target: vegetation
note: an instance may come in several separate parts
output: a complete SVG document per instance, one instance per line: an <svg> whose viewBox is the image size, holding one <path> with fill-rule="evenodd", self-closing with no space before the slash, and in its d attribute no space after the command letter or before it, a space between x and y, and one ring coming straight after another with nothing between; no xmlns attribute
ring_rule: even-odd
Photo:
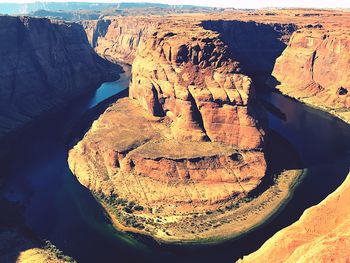
<svg viewBox="0 0 350 263"><path fill-rule="evenodd" d="M146 227L142 224L137 222L136 216L132 214L135 211L143 211L144 207L138 204L137 204L133 201L129 201L125 199L118 197L118 195L114 193L110 193L110 194L111 195L107 196L101 192L102 193L94 193L96 197L106 204L113 212L122 223L123 221L126 226L130 226L139 229L143 229ZM141 217L141 221L143 221L142 219Z"/></svg>
<svg viewBox="0 0 350 263"><path fill-rule="evenodd" d="M44 249L45 249L57 257L57 258L66 262L70 262L75 263L77 262L71 257L63 254L64 253L48 240L46 240L45 243Z"/></svg>

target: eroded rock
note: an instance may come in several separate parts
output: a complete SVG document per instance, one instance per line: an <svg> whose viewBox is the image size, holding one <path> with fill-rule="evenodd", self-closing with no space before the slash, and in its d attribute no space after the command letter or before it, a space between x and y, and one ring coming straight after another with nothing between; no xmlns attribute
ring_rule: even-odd
<svg viewBox="0 0 350 263"><path fill-rule="evenodd" d="M265 243L260 249L239 261L240 262L263 262L267 261L272 262L345 262L349 261L350 257L349 253L350 245L349 231L350 227L350 207L348 202L350 194L350 177L349 174L347 178L339 188L319 204L306 210L298 221L278 232Z"/></svg>
<svg viewBox="0 0 350 263"><path fill-rule="evenodd" d="M166 21L146 37L141 38L133 60L132 77L130 84L129 98L122 99L109 108L93 125L82 141L69 152L69 166L80 182L113 207L117 208L117 213L120 223L124 227L131 226L131 231L141 231L163 240L191 241L196 238L196 234L210 231L209 237L214 234L208 229L199 226L194 219L194 225L182 230L176 223L188 220L195 214L201 214L208 218L218 219L220 207L231 206L233 202L242 199L259 184L265 174L266 166L263 150L264 132L257 113L262 110L255 101L254 87L250 78L241 73L239 63L231 59L231 55L227 47L220 39L218 33L204 29L199 25L182 22ZM159 225L160 220L169 226L162 231Z"/></svg>
<svg viewBox="0 0 350 263"><path fill-rule="evenodd" d="M349 52L350 42L347 31L339 30L326 30L318 28L311 29L307 28L298 31L294 33L288 46L281 56L277 60L272 74L275 80L270 83L283 93L301 100L311 105L328 111L348 122L350 121L350 98L347 91L350 87L350 54Z"/></svg>

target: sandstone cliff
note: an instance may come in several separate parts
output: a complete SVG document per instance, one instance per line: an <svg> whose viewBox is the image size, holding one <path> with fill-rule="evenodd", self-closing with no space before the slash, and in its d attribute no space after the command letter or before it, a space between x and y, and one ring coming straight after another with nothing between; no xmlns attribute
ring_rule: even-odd
<svg viewBox="0 0 350 263"><path fill-rule="evenodd" d="M350 259L350 207L349 203L350 193L350 174L340 187L319 204L306 210L298 221L290 226L280 231L267 241L260 249L239 261L240 262L308 262L348 262Z"/></svg>
<svg viewBox="0 0 350 263"><path fill-rule="evenodd" d="M237 15L233 17L235 20L230 17L223 20L212 19L205 16L203 17L190 16L191 20L196 20L205 29L214 31L220 33L222 39L232 52L235 59L243 64L245 72L252 74L271 74L275 60L282 52L286 46L292 33L298 27L292 23L280 23L274 22L260 23L249 21L240 21L241 17ZM90 44L96 51L100 55L114 61L122 61L131 64L135 57L136 49L142 38L147 38L147 36L168 19L176 19L176 17L161 17L155 16L145 17L106 17L102 19L93 21L83 21L82 23L87 34Z"/></svg>
<svg viewBox="0 0 350 263"><path fill-rule="evenodd" d="M152 18L152 19L145 17L132 17L124 18L126 17L110 18L106 17L102 19L93 21L83 21L82 24L86 32L89 41L91 45L99 55L113 61L120 61L125 63L132 64L133 59L135 58L135 54L137 47L143 38L147 37L148 33L152 31L157 25L160 22L161 18L156 19Z"/></svg>
<svg viewBox="0 0 350 263"><path fill-rule="evenodd" d="M228 20L216 20L204 20L202 23L203 27L220 33L224 41L228 46L233 54L234 58L242 63L245 72L246 72L253 76L269 75L272 71L276 58L278 58L286 47L293 32L297 29L297 25L293 23L280 22L276 21L268 21L264 23L252 21Z"/></svg>
<svg viewBox="0 0 350 263"><path fill-rule="evenodd" d="M26 17L20 17L0 16L0 76L1 80L0 97L0 138L15 131L35 118L61 104L97 87L103 81L109 78L109 67L104 60L97 56L88 44L83 28L77 24L51 21L47 19L37 19Z"/></svg>
<svg viewBox="0 0 350 263"><path fill-rule="evenodd" d="M195 238L201 239L218 235L212 228L200 226L220 221L221 213L216 213L217 209L227 206L242 199L259 184L265 174L266 166L264 155L262 150L264 133L260 122L261 110L255 100L254 89L251 79L242 73L237 61L232 60L228 48L219 38L219 34L187 21L163 21L165 22L146 37L140 38L133 64L129 98L121 100L108 109L93 125L85 137L69 154L69 166L80 182L117 210L117 215L124 226L132 226L163 240L191 241ZM194 220L192 225L185 223L192 218L194 214L207 216L198 221Z"/></svg>
<svg viewBox="0 0 350 263"><path fill-rule="evenodd" d="M346 121L350 123L350 96L348 92L350 88L350 45L349 32L344 29L325 30L321 24L316 27L301 29L294 33L288 46L280 57L276 61L272 74L275 80L270 82L270 86L276 86L283 93L314 106L330 112L336 115Z"/></svg>

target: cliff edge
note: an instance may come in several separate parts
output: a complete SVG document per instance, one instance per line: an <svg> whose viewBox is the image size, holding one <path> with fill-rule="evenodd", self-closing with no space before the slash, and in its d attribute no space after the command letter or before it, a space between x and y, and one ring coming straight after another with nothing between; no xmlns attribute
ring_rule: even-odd
<svg viewBox="0 0 350 263"><path fill-rule="evenodd" d="M0 139L4 149L9 135L13 136L18 129L29 123L39 116L89 91L98 87L102 82L112 78L116 79L118 71L112 73L109 63L98 56L89 45L83 27L78 24L26 17L0 16L0 76L1 80L0 97Z"/></svg>
<svg viewBox="0 0 350 263"><path fill-rule="evenodd" d="M268 83L279 90L284 94L300 100L310 105L329 112L350 123L350 97L349 93L350 85L350 43L349 32L346 28L340 29L324 29L321 23L310 28L306 27L294 32L288 45L282 54L276 61L272 74L274 79Z"/></svg>
<svg viewBox="0 0 350 263"><path fill-rule="evenodd" d="M350 193L350 177L349 174L342 185L319 204L306 210L298 221L278 232L265 243L260 249L237 262L299 262L348 262L350 259L349 251L350 247L350 207L349 203Z"/></svg>

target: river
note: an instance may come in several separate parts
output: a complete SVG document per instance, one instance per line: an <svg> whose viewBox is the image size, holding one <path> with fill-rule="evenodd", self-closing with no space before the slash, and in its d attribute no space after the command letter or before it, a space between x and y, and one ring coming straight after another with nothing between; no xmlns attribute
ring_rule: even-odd
<svg viewBox="0 0 350 263"><path fill-rule="evenodd" d="M8 165L8 177L5 195L8 199L23 205L26 225L38 236L49 240L68 255L72 256L79 262L201 262L232 262L243 255L255 250L278 230L297 220L305 209L319 202L340 185L348 173L350 156L350 126L326 113L311 108L305 105L276 93L264 93L259 96L268 110L270 134L268 141L270 163L274 163L272 170L279 170L287 168L300 168L307 169L307 173L288 204L268 222L239 239L229 241L221 244L206 246L170 246L160 245L147 238L133 237L115 230L108 221L102 209L88 190L83 187L70 172L67 162L67 151L76 141L80 139L93 120L97 118L110 103L119 97L126 95L130 74L130 67L124 66L125 72L118 81L104 84L92 95L79 99L59 112L43 120L39 124L32 127L13 147L13 155Z"/></svg>

